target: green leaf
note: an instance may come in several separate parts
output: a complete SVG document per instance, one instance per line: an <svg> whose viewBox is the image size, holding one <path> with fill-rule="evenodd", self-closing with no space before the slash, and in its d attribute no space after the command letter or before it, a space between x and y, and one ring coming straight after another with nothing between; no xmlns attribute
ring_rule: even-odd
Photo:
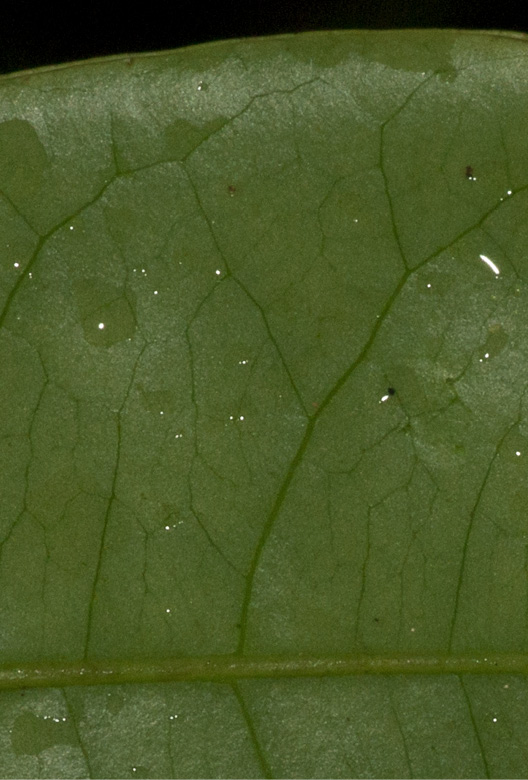
<svg viewBox="0 0 528 780"><path fill-rule="evenodd" d="M342 31L212 44L175 52L95 61L2 77L0 88L0 777L525 777L528 771L528 226L528 63L525 37L493 33Z"/></svg>

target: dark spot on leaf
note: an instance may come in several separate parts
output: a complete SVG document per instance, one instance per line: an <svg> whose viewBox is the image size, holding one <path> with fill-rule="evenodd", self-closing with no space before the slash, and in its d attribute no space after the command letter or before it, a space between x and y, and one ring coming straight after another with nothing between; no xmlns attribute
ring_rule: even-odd
<svg viewBox="0 0 528 780"><path fill-rule="evenodd" d="M393 396L396 392L395 388L391 386L392 387L388 387L387 391L388 395Z"/></svg>
<svg viewBox="0 0 528 780"><path fill-rule="evenodd" d="M377 617L375 617L373 618L374 622L379 623L379 618Z"/></svg>
<svg viewBox="0 0 528 780"><path fill-rule="evenodd" d="M475 181L476 179L472 166L468 165L465 168L465 175L468 180Z"/></svg>
<svg viewBox="0 0 528 780"><path fill-rule="evenodd" d="M228 192L230 196L234 196L236 189L235 185L231 185L228 185Z"/></svg>

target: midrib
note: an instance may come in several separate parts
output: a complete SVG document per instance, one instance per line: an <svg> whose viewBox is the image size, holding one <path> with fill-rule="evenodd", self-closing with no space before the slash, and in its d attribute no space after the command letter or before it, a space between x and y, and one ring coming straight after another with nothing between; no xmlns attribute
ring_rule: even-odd
<svg viewBox="0 0 528 780"><path fill-rule="evenodd" d="M485 653L477 652L455 654L387 654L309 655L253 655L244 656L232 654L195 657L177 657L154 660L137 660L77 661L36 663L0 668L0 690L36 687L59 687L75 685L200 681L223 682L246 679L342 676L373 674L399 675L404 674L528 674L528 653Z"/></svg>

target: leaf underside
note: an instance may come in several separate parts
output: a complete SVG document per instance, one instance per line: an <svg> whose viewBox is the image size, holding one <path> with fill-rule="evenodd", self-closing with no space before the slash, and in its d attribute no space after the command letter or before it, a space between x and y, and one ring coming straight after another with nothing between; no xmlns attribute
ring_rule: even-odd
<svg viewBox="0 0 528 780"><path fill-rule="evenodd" d="M528 487L528 145L528 64L524 36L438 31L368 32L341 31L217 43L174 52L101 60L3 77L0 84L0 777L524 777L528 772Z"/></svg>

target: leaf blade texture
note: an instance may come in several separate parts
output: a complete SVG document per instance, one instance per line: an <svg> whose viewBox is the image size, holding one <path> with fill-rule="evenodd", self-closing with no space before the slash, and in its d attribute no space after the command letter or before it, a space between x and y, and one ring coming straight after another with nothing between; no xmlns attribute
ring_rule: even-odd
<svg viewBox="0 0 528 780"><path fill-rule="evenodd" d="M526 79L528 64L522 35L434 31L373 33L343 31L211 44L173 52L101 60L3 77L0 83L0 648L2 720L0 775L22 777L517 777L526 775L527 562L528 362Z"/></svg>

